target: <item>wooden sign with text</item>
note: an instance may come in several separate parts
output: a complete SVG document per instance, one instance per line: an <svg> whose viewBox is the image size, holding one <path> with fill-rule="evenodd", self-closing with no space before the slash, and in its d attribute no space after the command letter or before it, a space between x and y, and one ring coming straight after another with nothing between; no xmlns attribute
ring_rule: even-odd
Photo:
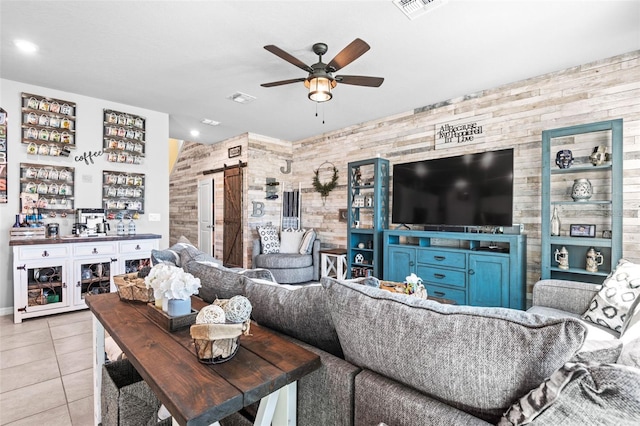
<svg viewBox="0 0 640 426"><path fill-rule="evenodd" d="M484 141L485 135L484 122L488 117L488 115L471 117L449 122L439 123L435 125L435 149L441 149L454 147L458 147L464 145L476 144Z"/></svg>

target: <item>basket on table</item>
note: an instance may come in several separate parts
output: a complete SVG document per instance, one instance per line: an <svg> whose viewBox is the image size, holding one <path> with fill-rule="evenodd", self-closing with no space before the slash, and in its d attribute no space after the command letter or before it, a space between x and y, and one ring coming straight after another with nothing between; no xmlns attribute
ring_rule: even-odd
<svg viewBox="0 0 640 426"><path fill-rule="evenodd" d="M235 355L239 347L239 339L240 335L249 331L250 321L246 321L241 323L205 324L193 324L190 330L191 336L194 341L196 354L200 362L206 364L218 364L229 360Z"/></svg>
<svg viewBox="0 0 640 426"><path fill-rule="evenodd" d="M145 303L154 301L153 289L146 286L144 278L139 278L137 271L136 273L132 273L114 276L114 283L116 284L118 293L121 300L130 301L143 302Z"/></svg>
<svg viewBox="0 0 640 426"><path fill-rule="evenodd" d="M190 334L194 341L196 355L201 363L210 364L216 364L224 362L232 358L236 353L239 347L238 341L241 334L249 335L251 306L250 301L243 296L235 296L230 299L216 299L212 304L201 309L196 320L196 324L191 325Z"/></svg>

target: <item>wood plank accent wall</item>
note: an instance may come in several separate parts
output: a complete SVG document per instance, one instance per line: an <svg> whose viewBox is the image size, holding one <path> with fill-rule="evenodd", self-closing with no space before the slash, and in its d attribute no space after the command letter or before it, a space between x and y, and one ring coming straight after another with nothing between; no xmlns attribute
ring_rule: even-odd
<svg viewBox="0 0 640 426"><path fill-rule="evenodd" d="M282 174L279 169L286 166L286 160L290 160L292 155L292 146L290 142L253 134L247 133L217 144L207 145L190 142L184 143L170 178L170 244L174 244L182 234L198 246L198 181L205 179L214 179L214 202L215 228L214 237L215 257L222 260L223 240L223 219L224 181L222 172L204 175L203 172L237 164L241 161L249 165L243 169L243 213L242 223L248 224L243 231L244 258L243 265L248 266L251 253L252 239L257 237L256 226L270 222L276 225L280 224L280 214L281 198L274 200L265 200L266 177L274 177L283 182L278 190L287 189L291 186L292 174ZM263 201L265 214L261 217L251 217L253 207L251 201ZM241 146L241 156L228 159L228 148Z"/></svg>
<svg viewBox="0 0 640 426"><path fill-rule="evenodd" d="M528 237L527 270L528 296L540 273L540 217L541 131L549 129L618 118L624 118L624 257L640 263L640 105L640 50L459 97L389 117L364 123L291 143L250 135L208 146L186 145L171 178L171 242L183 234L197 236L196 200L183 189L178 189L182 182L194 186L197 171L221 166L226 160L226 149L243 141L243 161L249 160L247 216L251 213L251 200L261 198L269 210L261 220L247 217L245 239L248 250L256 223L272 219L274 224L279 224L279 209L262 195L264 177L288 177L287 183L296 187L301 182L303 195L302 222L305 228L314 227L326 247L346 247L346 223L338 221L338 209L346 207L347 163L380 155L392 164L514 147L514 223L522 223ZM486 115L485 142L435 151L435 124ZM320 196L312 187L313 172L325 161L331 161L339 170L339 186L328 196L324 205ZM287 158L293 160L292 173L288 175L277 173ZM208 157L207 167L198 166Z"/></svg>

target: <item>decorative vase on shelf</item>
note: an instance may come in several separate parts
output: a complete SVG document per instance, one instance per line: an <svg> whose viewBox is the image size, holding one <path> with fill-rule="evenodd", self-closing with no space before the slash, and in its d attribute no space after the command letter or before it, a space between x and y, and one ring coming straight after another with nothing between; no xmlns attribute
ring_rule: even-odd
<svg viewBox="0 0 640 426"><path fill-rule="evenodd" d="M20 220L20 216L18 213L16 216L16 220L13 226L15 228L19 228L21 227Z"/></svg>
<svg viewBox="0 0 640 426"><path fill-rule="evenodd" d="M186 299L168 299L168 309L167 314L170 316L180 316L187 315L191 313L191 297Z"/></svg>
<svg viewBox="0 0 640 426"><path fill-rule="evenodd" d="M162 297L161 300L161 307L164 313L168 312L168 303L169 299L166 297Z"/></svg>
<svg viewBox="0 0 640 426"><path fill-rule="evenodd" d="M554 236L559 236L560 234L560 229L561 225L557 209L557 207L554 207L553 213L551 221L551 235Z"/></svg>
<svg viewBox="0 0 640 426"><path fill-rule="evenodd" d="M574 201L581 202L587 201L591 198L593 194L593 190L591 182L585 178L578 178L580 179L575 179L572 188L571 196Z"/></svg>

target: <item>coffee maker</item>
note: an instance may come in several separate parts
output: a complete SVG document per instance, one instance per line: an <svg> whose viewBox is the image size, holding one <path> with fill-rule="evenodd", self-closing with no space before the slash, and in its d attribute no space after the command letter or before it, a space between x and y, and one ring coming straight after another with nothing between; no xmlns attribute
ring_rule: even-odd
<svg viewBox="0 0 640 426"><path fill-rule="evenodd" d="M107 236L106 232L110 226L106 221L105 209L77 209L76 216L77 223L76 226L80 229L84 228L83 232L86 232L86 236L90 237L93 236Z"/></svg>

